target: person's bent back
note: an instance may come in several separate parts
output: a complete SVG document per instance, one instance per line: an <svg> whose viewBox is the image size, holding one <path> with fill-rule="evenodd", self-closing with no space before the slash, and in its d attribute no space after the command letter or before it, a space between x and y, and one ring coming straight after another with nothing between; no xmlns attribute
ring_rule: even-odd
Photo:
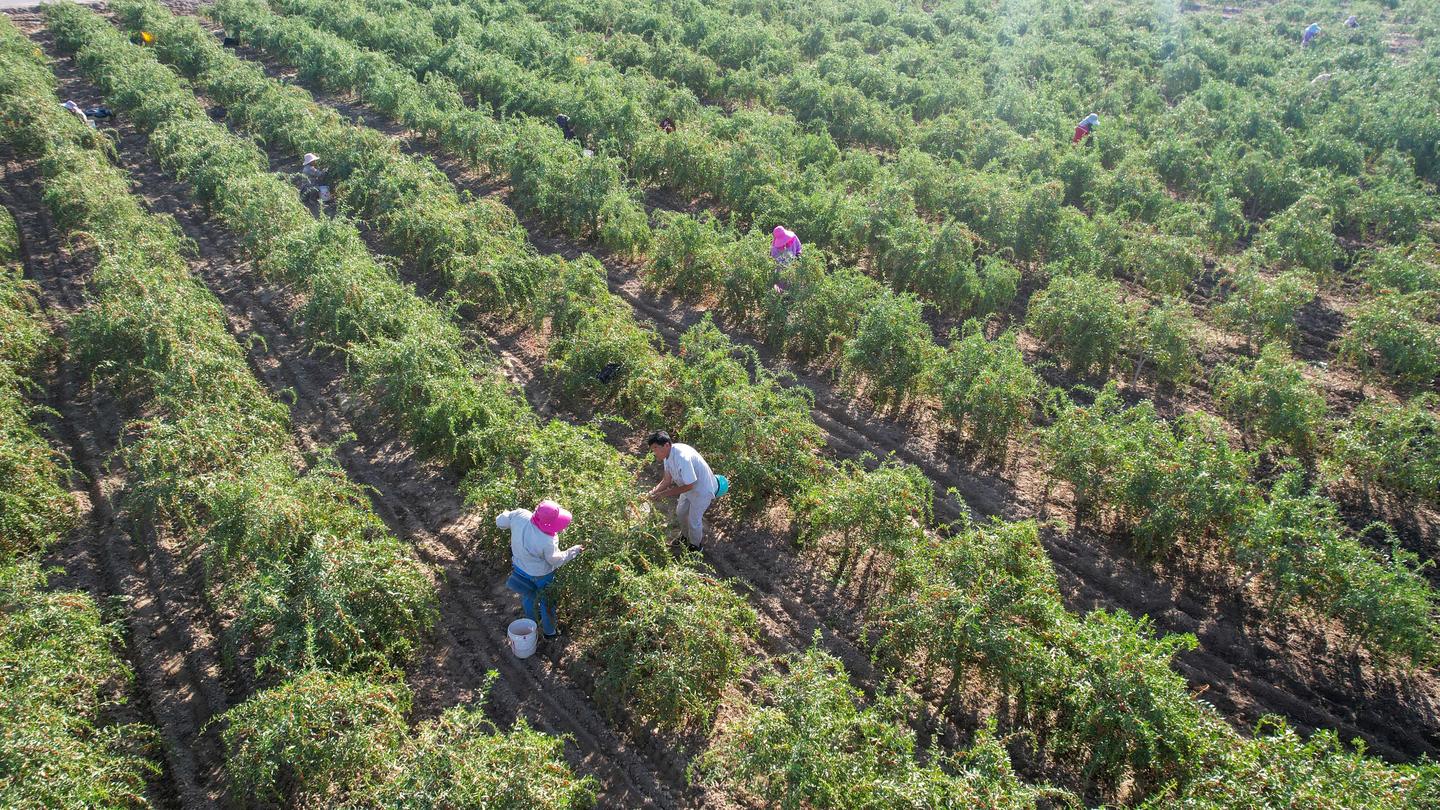
<svg viewBox="0 0 1440 810"><path fill-rule="evenodd" d="M583 546L577 545L561 551L558 545L558 536L571 523L572 515L553 501L543 499L533 511L521 508L500 513L496 518L496 526L511 530L512 571L505 584L520 596L524 614L538 624L546 638L555 638L559 632L547 591L558 568L571 561L583 551Z"/></svg>
<svg viewBox="0 0 1440 810"><path fill-rule="evenodd" d="M573 546L563 552L558 545L558 532L547 533L536 525L536 520L545 524L547 502L542 502L535 512L527 509L519 508L500 513L496 518L496 527L511 529L512 560L515 566L532 577L544 577L569 562L580 552L581 546Z"/></svg>

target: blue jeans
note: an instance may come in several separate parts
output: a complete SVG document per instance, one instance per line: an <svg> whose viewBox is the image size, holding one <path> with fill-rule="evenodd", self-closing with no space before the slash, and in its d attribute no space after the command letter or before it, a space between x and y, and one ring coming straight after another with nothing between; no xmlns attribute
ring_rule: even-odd
<svg viewBox="0 0 1440 810"><path fill-rule="evenodd" d="M506 582L507 587L519 594L526 617L537 622L545 635L551 636L557 633L552 607L544 592L554 579L555 571L540 577L531 576L512 564L512 572Z"/></svg>

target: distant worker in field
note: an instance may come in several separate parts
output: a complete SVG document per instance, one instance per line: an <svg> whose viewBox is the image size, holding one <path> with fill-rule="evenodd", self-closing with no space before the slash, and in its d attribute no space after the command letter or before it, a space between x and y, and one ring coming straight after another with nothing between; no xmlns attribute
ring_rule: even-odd
<svg viewBox="0 0 1440 810"><path fill-rule="evenodd" d="M1092 112L1079 122L1076 126L1072 140L1072 144L1079 143L1090 135L1093 129L1098 125L1099 117L1097 113Z"/></svg>
<svg viewBox="0 0 1440 810"><path fill-rule="evenodd" d="M555 116L555 122L557 126L561 131L565 139L578 141L579 139L576 134L575 130L568 116L562 114Z"/></svg>
<svg viewBox="0 0 1440 810"><path fill-rule="evenodd" d="M533 511L520 508L500 513L495 519L496 527L511 530L512 571L505 584L520 596L525 616L538 624L546 638L552 639L559 635L553 608L546 593L560 567L570 562L583 552L584 547L577 544L561 552L558 545L558 536L573 522L571 513L552 500L542 500Z"/></svg>
<svg viewBox="0 0 1440 810"><path fill-rule="evenodd" d="M314 153L306 153L302 158L302 162L301 173L308 182L317 183L323 179L324 173L320 164L320 160L318 155Z"/></svg>
<svg viewBox="0 0 1440 810"><path fill-rule="evenodd" d="M675 131L676 127L672 119L668 116L660 120L659 124L659 128L667 134L671 134Z"/></svg>
<svg viewBox="0 0 1440 810"><path fill-rule="evenodd" d="M1321 28L1318 22L1310 24L1303 32L1302 37L1302 47L1309 46L1313 41L1321 32Z"/></svg>
<svg viewBox="0 0 1440 810"><path fill-rule="evenodd" d="M778 266L786 265L800 257L803 246L796 233L783 226L776 226L772 232L772 245L770 253Z"/></svg>
<svg viewBox="0 0 1440 810"><path fill-rule="evenodd" d="M63 108L75 115L81 120L85 122L87 126L94 127L94 125L86 115L83 109L74 100L68 100L63 103Z"/></svg>
<svg viewBox="0 0 1440 810"><path fill-rule="evenodd" d="M672 528L678 528L678 535L684 536L693 550L700 551L703 544L703 515L718 493L719 482L702 456L691 446L681 443L674 443L666 432L658 431L647 437L647 446L655 457L663 463L664 473L660 482L648 492L648 497L655 500L677 497L672 520Z"/></svg>
<svg viewBox="0 0 1440 810"><path fill-rule="evenodd" d="M796 233L783 226L776 226L772 233L772 243L770 254L775 263L775 281L773 287L777 292L784 293L788 285L782 276L790 265L799 259L803 249L802 244Z"/></svg>
<svg viewBox="0 0 1440 810"><path fill-rule="evenodd" d="M301 173L304 184L302 190L302 196L315 199L322 205L327 203L331 200L330 187L324 183L325 175L318 155L314 153L306 153L302 159Z"/></svg>
<svg viewBox="0 0 1440 810"><path fill-rule="evenodd" d="M73 100L68 100L61 105L85 122L91 128L95 128L94 119L99 119L112 117L113 113L109 108L103 107L83 108Z"/></svg>
<svg viewBox="0 0 1440 810"><path fill-rule="evenodd" d="M591 157L595 154L592 150L586 147L581 139L577 134L568 116L561 114L556 116L555 123L567 140L573 140L581 146L582 154L586 157Z"/></svg>
<svg viewBox="0 0 1440 810"><path fill-rule="evenodd" d="M1346 27L1354 29L1359 27L1359 21L1357 16L1352 14L1353 15L1348 16L1344 23Z"/></svg>

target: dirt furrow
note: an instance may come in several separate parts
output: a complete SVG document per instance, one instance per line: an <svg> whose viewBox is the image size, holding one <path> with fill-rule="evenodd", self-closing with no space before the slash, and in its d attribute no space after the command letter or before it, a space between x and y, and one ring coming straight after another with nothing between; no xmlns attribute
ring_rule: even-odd
<svg viewBox="0 0 1440 810"><path fill-rule="evenodd" d="M1178 657L1176 667L1196 690L1243 729L1265 713L1279 713L1303 728L1333 727L1344 737L1363 737L1376 754L1402 760L1440 752L1440 709L1432 678L1424 674L1389 673L1354 664L1352 654L1312 628L1278 627L1249 608L1249 600L1226 584L1157 575L1134 562L1117 541L1082 529L1042 532L1068 606L1079 611L1105 607L1150 616L1161 632L1195 632L1201 647ZM968 462L933 423L920 424L913 415L884 415L847 394L825 373L798 368L733 325L720 324L735 342L755 348L768 368L789 371L814 395L813 418L825 433L829 449L836 458L893 455L920 468L936 486L938 516L1061 517L1073 524L1073 509L1060 492L1051 492L1043 473L1022 460L1002 476ZM652 323L672 352L682 332L701 318L703 311L644 287L636 267L589 246L540 234L534 221L523 220L537 249L573 258L588 250L600 256L608 272L611 291L625 299L643 320ZM807 626L818 613L831 626L836 615L828 606L814 607L775 580L774 570L796 565L783 543L765 550L750 529L732 532L735 555L709 555L720 574L745 580L757 592L786 591L783 601L806 608L790 610L751 599L763 612L788 615L799 626ZM351 98L328 94L308 84L317 101L402 140L409 151L430 156L460 187L480 197L505 191ZM249 52L241 52L265 66L268 74L294 81L294 73ZM945 496L950 488L958 491L963 501Z"/></svg>
<svg viewBox="0 0 1440 810"><path fill-rule="evenodd" d="M1200 640L1199 649L1177 656L1176 667L1198 692L1243 728L1267 712L1284 715L1303 728L1333 728L1347 738L1361 737L1380 755L1403 760L1440 751L1440 712L1433 681L1422 673L1359 672L1345 663L1350 656L1310 629L1269 627L1265 618L1251 613L1244 595L1196 577L1164 578L1138 567L1114 541L1085 530L1043 530L1042 538L1056 570L1067 607L1082 612L1101 607L1150 616L1162 632L1193 632ZM1026 496L1025 490L1043 490L1043 486L1013 487L997 477L961 470L932 446L908 436L904 425L859 412L861 407L840 397L835 386L804 370L790 369L815 396L814 418L826 433L827 445L838 458L855 458L866 452L883 457L890 453L920 468L936 486L936 513L943 519L958 519L964 511L979 517L995 515L1009 519L1060 516L1073 523L1068 505L1051 498ZM612 288L658 329L671 351L677 346L680 334L701 316L668 298L646 294L632 267L607 262ZM734 341L754 347L769 368L787 368L787 364L742 332L721 324ZM952 487L965 499L960 503L942 495ZM762 575L779 561L766 559L758 574ZM756 556L747 544L746 559Z"/></svg>
<svg viewBox="0 0 1440 810"><path fill-rule="evenodd" d="M150 530L131 524L117 511L125 480L123 468L112 458L121 438L123 421L112 401L89 386L89 372L63 359L47 397L50 406L60 415L55 424L79 475L88 518L77 538L54 551L46 561L62 568L66 574L54 584L83 589L119 607L126 631L127 657L135 672L139 707L159 731L167 782L157 789L162 803L194 808L216 807L224 791L219 742L214 731L203 730L206 722L230 705L232 698L220 664L222 655L208 614L198 597L201 578L195 560L179 560ZM7 156L4 193L21 229L28 276L38 283L42 305L61 331L64 317L84 306L83 283L89 269L67 253L43 203L38 173Z"/></svg>
<svg viewBox="0 0 1440 810"><path fill-rule="evenodd" d="M422 560L435 572L441 595L441 626L423 649L409 680L416 693L416 714L421 717L437 714L450 705L482 698L488 671L500 672L487 700L487 709L494 720L506 726L520 716L539 729L568 737L567 754L579 771L595 776L602 785L602 807L679 807L711 805L684 781L685 757L642 729L629 741L597 709L566 667L559 666L564 647L524 660L516 659L505 646L505 626L519 614L517 599L503 586L504 558L476 551L476 531L485 520L464 507L454 475L440 466L420 460L384 421L352 398L344 388L345 367L343 357L310 353L291 324L298 308L286 291L257 282L235 244L190 201L185 189L164 175L144 148L145 139L122 121L119 126L119 161L139 182L149 209L172 214L200 248L195 270L224 304L233 334L248 346L252 366L271 390L290 393L292 424L305 451L332 450L351 478L371 488L375 510L397 535L413 543ZM68 60L56 67L69 74Z"/></svg>

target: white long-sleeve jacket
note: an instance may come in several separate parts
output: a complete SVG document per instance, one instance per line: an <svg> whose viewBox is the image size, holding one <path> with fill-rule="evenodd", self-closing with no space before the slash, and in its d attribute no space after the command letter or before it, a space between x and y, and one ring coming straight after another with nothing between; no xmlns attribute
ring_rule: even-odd
<svg viewBox="0 0 1440 810"><path fill-rule="evenodd" d="M496 527L509 528L511 532L512 559L515 566L530 576L539 577L549 574L570 561L579 553L580 547L575 546L563 551L559 550L557 538L546 534L535 527L531 521L532 511L525 509L514 509L499 514L496 518Z"/></svg>

